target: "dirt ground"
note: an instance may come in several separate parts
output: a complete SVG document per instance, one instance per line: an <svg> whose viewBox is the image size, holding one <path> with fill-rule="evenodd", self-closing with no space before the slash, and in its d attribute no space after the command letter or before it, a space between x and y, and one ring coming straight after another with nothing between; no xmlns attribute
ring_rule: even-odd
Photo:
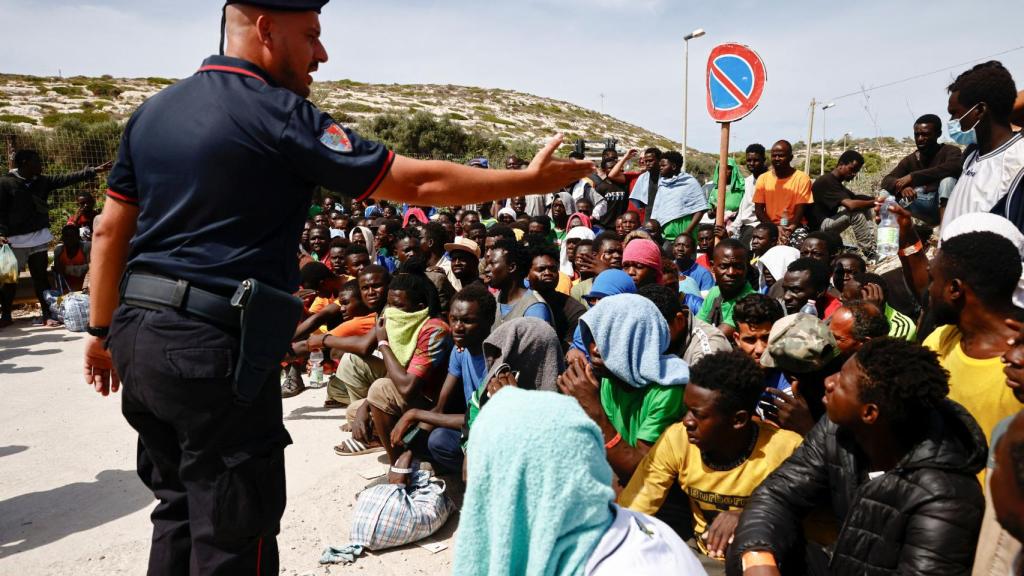
<svg viewBox="0 0 1024 576"><path fill-rule="evenodd" d="M81 382L82 336L62 329L32 328L27 317L0 331L0 473L0 575L74 574L79 575L144 574L150 533L149 514L156 502L135 474L136 435L120 415L119 395L103 398ZM337 457L331 447L348 436L337 428L343 421L343 410L323 410L324 390L312 390L284 401L284 420L295 443L286 450L288 502L279 537L282 575L357 573L378 575L443 574L450 571L456 515L434 537L449 546L436 554L415 545L365 556L352 565L319 566L318 560L326 546L347 544L355 493L369 482L359 474L386 470L382 454L353 457Z"/></svg>

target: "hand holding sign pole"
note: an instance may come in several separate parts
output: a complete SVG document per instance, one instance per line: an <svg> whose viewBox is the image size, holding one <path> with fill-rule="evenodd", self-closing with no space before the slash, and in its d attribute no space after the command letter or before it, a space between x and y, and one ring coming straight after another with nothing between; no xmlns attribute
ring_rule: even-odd
<svg viewBox="0 0 1024 576"><path fill-rule="evenodd" d="M716 226L725 227L725 195L728 178L725 173L728 160L730 124L743 118L755 108L762 94L766 80L766 72L763 62L755 52L745 45L730 43L716 46L709 56L706 79L708 112L713 119L721 124L721 134L716 219Z"/></svg>

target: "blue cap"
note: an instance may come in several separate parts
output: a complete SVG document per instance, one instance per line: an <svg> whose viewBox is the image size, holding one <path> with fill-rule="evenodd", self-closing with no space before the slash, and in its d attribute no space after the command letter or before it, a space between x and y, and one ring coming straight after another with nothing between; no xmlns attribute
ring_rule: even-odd
<svg viewBox="0 0 1024 576"><path fill-rule="evenodd" d="M329 0L226 0L225 6L233 4L243 4L255 6L273 10L292 11L315 11L319 13L323 6L327 4Z"/></svg>
<svg viewBox="0 0 1024 576"><path fill-rule="evenodd" d="M601 298L624 293L635 294L637 290L634 281L624 270L612 269L603 272L596 277L589 293L584 296L584 298Z"/></svg>

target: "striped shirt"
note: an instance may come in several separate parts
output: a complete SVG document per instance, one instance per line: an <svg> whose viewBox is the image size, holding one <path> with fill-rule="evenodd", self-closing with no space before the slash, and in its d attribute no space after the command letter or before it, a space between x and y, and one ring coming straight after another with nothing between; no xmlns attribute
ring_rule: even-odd
<svg viewBox="0 0 1024 576"><path fill-rule="evenodd" d="M1017 133L1002 145L986 154L980 155L976 148L965 155L963 171L948 201L943 217L942 226L944 227L961 215L976 212L989 212L1005 196L1017 186L1024 175L1024 135Z"/></svg>
<svg viewBox="0 0 1024 576"><path fill-rule="evenodd" d="M885 315L889 323L890 329L888 336L893 338L904 339L908 341L914 341L916 337L917 333L916 325L912 319L886 304L885 309Z"/></svg>

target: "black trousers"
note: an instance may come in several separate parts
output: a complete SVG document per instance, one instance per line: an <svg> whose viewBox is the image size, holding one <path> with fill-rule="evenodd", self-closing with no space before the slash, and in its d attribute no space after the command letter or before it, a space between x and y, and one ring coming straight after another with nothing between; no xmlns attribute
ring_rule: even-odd
<svg viewBox="0 0 1024 576"><path fill-rule="evenodd" d="M42 317L45 321L49 316L49 307L42 293L51 288L47 271L48 263L47 252L43 251L28 256L27 263L32 279L34 292L41 306ZM16 283L0 285L0 319L11 319L13 311L13 303L16 295L17 287Z"/></svg>
<svg viewBox="0 0 1024 576"><path fill-rule="evenodd" d="M138 432L138 474L160 502L152 513L153 532L148 571L150 575L278 574L277 536L286 501L284 447L292 442L283 425L280 392L276 373L270 376L253 405L244 409L233 402L232 379L239 343L238 336L170 309L155 311L123 305L115 313L108 341L122 385L122 411L129 424Z"/></svg>

